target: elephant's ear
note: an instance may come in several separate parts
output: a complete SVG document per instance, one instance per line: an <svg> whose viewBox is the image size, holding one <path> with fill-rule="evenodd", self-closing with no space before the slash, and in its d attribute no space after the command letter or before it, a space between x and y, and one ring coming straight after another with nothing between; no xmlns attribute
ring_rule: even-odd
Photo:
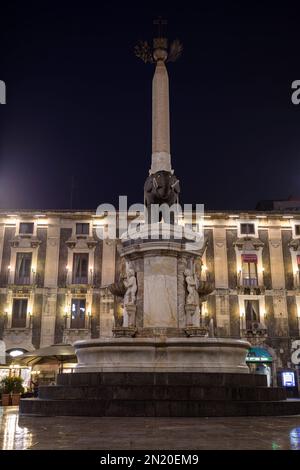
<svg viewBox="0 0 300 470"><path fill-rule="evenodd" d="M151 175L152 176L148 176L145 182L144 189L145 192L151 192L153 187L153 176Z"/></svg>

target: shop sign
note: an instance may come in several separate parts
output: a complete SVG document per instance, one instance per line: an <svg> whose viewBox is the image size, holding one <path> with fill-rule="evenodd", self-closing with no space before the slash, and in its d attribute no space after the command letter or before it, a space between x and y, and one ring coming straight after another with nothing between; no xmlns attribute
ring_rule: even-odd
<svg viewBox="0 0 300 470"><path fill-rule="evenodd" d="M263 363L268 362L272 362L272 359L271 359L267 357L248 356L246 358L246 362L261 362Z"/></svg>

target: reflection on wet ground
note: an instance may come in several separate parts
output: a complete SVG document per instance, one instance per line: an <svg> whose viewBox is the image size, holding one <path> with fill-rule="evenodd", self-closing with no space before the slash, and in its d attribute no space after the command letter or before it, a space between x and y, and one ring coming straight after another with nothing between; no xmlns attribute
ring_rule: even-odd
<svg viewBox="0 0 300 470"><path fill-rule="evenodd" d="M3 450L21 450L26 449L30 447L32 443L32 435L30 431L24 426L19 426L18 422L19 420L18 407L5 407L7 408L0 407L0 445Z"/></svg>
<svg viewBox="0 0 300 470"><path fill-rule="evenodd" d="M111 450L124 449L196 449L200 450L209 449L241 449L300 450L300 416L284 417L202 418L112 418L58 417L19 417L18 408L14 407L0 408L0 449L6 450L19 449L107 449Z"/></svg>
<svg viewBox="0 0 300 470"><path fill-rule="evenodd" d="M293 450L300 450L300 426L291 430L290 435L290 448Z"/></svg>

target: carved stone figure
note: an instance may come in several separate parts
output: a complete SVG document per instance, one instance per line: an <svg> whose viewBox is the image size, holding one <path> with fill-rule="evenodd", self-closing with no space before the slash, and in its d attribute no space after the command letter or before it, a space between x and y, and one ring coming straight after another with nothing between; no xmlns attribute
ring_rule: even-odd
<svg viewBox="0 0 300 470"><path fill-rule="evenodd" d="M135 272L132 267L128 266L126 273L126 277L124 280L124 284L126 288L126 292L124 298L124 316L123 327L135 327L136 308L136 304L137 282Z"/></svg>
<svg viewBox="0 0 300 470"><path fill-rule="evenodd" d="M135 304L136 300L137 284L135 273L135 272L132 268L128 268L126 277L124 280L124 284L126 288L126 292L124 298L124 305L129 304Z"/></svg>
<svg viewBox="0 0 300 470"><path fill-rule="evenodd" d="M147 209L148 223L151 224L151 206L154 204L158 205L167 204L169 207L173 205L178 203L179 196L180 190L179 181L175 175L170 172L162 170L150 175L146 180L144 187L144 195L145 205ZM171 213L170 222L172 224L174 224L174 217ZM157 222L162 220L163 213L160 213Z"/></svg>
<svg viewBox="0 0 300 470"><path fill-rule="evenodd" d="M199 295L197 291L197 281L196 276L192 273L190 269L186 269L184 273L188 294L186 300L186 304L189 305L194 305L199 307Z"/></svg>

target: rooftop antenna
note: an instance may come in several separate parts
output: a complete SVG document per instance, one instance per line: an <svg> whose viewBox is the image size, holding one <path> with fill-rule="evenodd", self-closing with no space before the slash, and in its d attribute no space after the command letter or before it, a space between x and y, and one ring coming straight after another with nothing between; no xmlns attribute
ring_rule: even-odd
<svg viewBox="0 0 300 470"><path fill-rule="evenodd" d="M71 177L71 181L70 198L70 209L73 209L74 191L75 189L75 178L73 174Z"/></svg>

